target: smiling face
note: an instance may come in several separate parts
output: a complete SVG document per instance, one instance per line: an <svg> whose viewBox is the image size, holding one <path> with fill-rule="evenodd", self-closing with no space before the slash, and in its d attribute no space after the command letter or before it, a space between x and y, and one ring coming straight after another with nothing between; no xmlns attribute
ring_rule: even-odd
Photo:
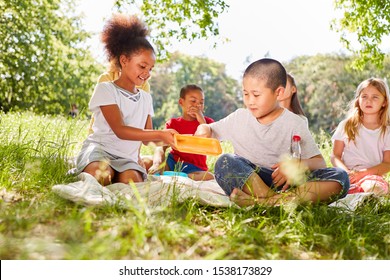
<svg viewBox="0 0 390 280"><path fill-rule="evenodd" d="M154 66L156 58L153 50L149 49L143 49L129 57L125 56L126 55L121 55L120 59L121 67L122 67L121 71L121 75L120 79L127 84L124 88L126 89L133 88L129 91L134 91L135 86L139 86L143 84L150 76L151 71Z"/></svg>
<svg viewBox="0 0 390 280"><path fill-rule="evenodd" d="M371 85L370 85L363 89L358 98L358 102L360 109L365 115L372 114L378 114L382 108L386 107L386 102L385 98L381 92L375 87Z"/></svg>
<svg viewBox="0 0 390 280"><path fill-rule="evenodd" d="M268 116L272 118L273 114L277 112L280 107L278 102L278 98L279 94L284 93L284 87L279 87L274 91L270 88L266 86L266 81L252 76L246 76L243 80L243 100L246 107L252 114L257 120L266 119Z"/></svg>

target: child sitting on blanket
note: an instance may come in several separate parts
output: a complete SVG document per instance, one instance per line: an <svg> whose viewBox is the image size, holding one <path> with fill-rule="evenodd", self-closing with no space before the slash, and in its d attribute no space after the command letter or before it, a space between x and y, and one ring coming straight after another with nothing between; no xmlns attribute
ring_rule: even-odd
<svg viewBox="0 0 390 280"><path fill-rule="evenodd" d="M119 79L121 71L120 68L115 64L117 64L116 59L114 59L110 61L109 67L106 72L102 73L98 78L97 84L98 83L107 82L111 82L116 80ZM140 151L141 153L141 147L140 145L139 154L139 158L138 163L144 168L145 168L147 172L152 165L152 159L151 159L147 156L141 156ZM145 80L143 84L139 86L136 86L136 88L141 89L146 92L150 94L150 88L149 80ZM92 115L89 127L89 134L93 133L92 127L94 122L94 115Z"/></svg>
<svg viewBox="0 0 390 280"><path fill-rule="evenodd" d="M219 157L215 165L215 179L232 201L241 206L256 204L277 205L287 201L304 202L329 202L345 196L349 188L348 174L342 168L327 168L324 159L312 137L305 121L299 116L280 106L278 96L284 92L287 78L287 74L283 65L276 60L265 58L252 63L244 72L243 81L243 99L246 107L237 110L225 118L212 124L201 124L194 135L206 137L214 137L220 140L228 140L233 144L234 154L224 154ZM282 163L282 157L290 152L293 135L299 135L301 139L301 160L290 159L293 166L304 166L308 169L309 174L302 183L293 183Z"/></svg>
<svg viewBox="0 0 390 280"><path fill-rule="evenodd" d="M179 104L182 110L182 116L180 117L169 120L165 125L167 129L173 129L182 134L194 134L199 124L206 124L213 123L215 120L203 115L205 98L203 91L199 86L191 84L183 87L180 92ZM213 174L208 171L208 167L206 161L206 156L180 152L174 149L172 149L168 155L164 169L165 170L178 171L187 173L190 178L194 180L210 180L214 179ZM156 148L153 160L153 165L151 169L151 173L159 171L165 159L165 152L168 147L160 148Z"/></svg>
<svg viewBox="0 0 390 280"><path fill-rule="evenodd" d="M347 171L350 180L351 186L349 193L368 192L373 192L379 195L388 194L389 186L383 176L390 171L390 128L389 124L390 120L389 109L389 89L385 81L377 78L371 78L362 82L358 87L354 98L350 104L350 109L347 118L340 123L332 137L333 145L333 150L331 158L332 165L342 168Z"/></svg>
<svg viewBox="0 0 390 280"><path fill-rule="evenodd" d="M89 103L89 108L96 117L92 127L93 131L84 142L81 150L77 158L77 171L92 174L103 186L115 182L127 183L144 181L147 174L145 168L139 164L139 149L142 141L145 143L155 141L161 141L174 147L174 139L173 134L178 132L171 130L164 130L158 131L152 129L152 119L153 111L152 96L137 87L142 85L150 77L150 73L154 66L156 59L154 49L147 39L148 31L144 23L136 17L116 14L105 24L102 34L102 39L109 61L115 60L121 71L120 77L112 82L103 82L96 85L93 95Z"/></svg>

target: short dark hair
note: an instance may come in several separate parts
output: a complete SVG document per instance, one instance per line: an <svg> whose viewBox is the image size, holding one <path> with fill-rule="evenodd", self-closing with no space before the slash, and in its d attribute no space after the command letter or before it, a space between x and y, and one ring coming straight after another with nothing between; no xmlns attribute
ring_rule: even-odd
<svg viewBox="0 0 390 280"><path fill-rule="evenodd" d="M244 73L243 77L251 76L252 77L265 80L266 82L266 86L274 91L280 86L286 87L287 79L287 74L286 70L282 64L278 61L273 59L267 58L263 58L252 63L248 66Z"/></svg>
<svg viewBox="0 0 390 280"><path fill-rule="evenodd" d="M187 85L181 88L180 93L180 98L185 98L186 94L190 91L197 90L203 93L203 92L202 88L194 84L190 84L188 85Z"/></svg>

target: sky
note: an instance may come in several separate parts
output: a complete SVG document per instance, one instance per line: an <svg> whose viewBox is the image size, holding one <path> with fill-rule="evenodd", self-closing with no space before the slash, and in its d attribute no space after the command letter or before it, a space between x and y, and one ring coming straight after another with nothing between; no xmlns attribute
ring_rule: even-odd
<svg viewBox="0 0 390 280"><path fill-rule="evenodd" d="M348 53L339 41L339 34L329 29L331 21L336 15L333 5L333 0L225 0L230 6L229 10L219 16L218 21L221 36L230 39L225 43L219 43L214 50L211 43L203 40L191 43L185 42L174 42L169 51L178 50L183 53L196 56L205 56L209 58L226 64L227 73L236 79L240 78L249 61L254 61L267 55L282 62L287 62L295 57L303 55L311 55L331 53ZM96 33L90 43L92 52L99 61L105 62L102 46L99 41L99 33L103 28L104 20L110 17L113 0L98 1L94 0L80 0L79 11L84 13L85 18L83 22L85 30Z"/></svg>

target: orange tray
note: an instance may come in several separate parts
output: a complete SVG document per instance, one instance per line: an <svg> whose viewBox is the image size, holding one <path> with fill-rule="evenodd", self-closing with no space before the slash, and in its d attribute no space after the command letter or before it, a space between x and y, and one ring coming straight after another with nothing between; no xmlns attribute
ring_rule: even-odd
<svg viewBox="0 0 390 280"><path fill-rule="evenodd" d="M220 143L217 139L185 135L175 134L174 137L175 144L178 151L188 153L204 155L210 155L214 156L222 153L222 149Z"/></svg>

